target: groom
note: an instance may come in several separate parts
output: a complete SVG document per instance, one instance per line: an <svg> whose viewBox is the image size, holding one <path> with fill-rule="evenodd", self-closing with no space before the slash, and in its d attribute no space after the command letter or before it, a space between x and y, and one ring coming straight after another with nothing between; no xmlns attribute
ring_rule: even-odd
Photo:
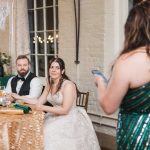
<svg viewBox="0 0 150 150"><path fill-rule="evenodd" d="M16 93L20 95L21 96L26 96L28 98L38 98L41 94L43 86L41 80L32 73L30 71L30 63L29 58L25 55L19 55L16 60L16 67L18 74L16 76L12 77L9 79L5 90L10 101L16 101L11 95L11 93Z"/></svg>

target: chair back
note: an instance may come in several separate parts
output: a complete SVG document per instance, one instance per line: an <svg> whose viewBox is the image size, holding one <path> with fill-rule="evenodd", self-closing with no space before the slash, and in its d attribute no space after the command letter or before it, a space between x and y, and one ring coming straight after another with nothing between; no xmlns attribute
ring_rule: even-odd
<svg viewBox="0 0 150 150"><path fill-rule="evenodd" d="M86 112L87 110L88 104L89 92L82 92L77 89L77 93L76 106L77 106L85 108Z"/></svg>

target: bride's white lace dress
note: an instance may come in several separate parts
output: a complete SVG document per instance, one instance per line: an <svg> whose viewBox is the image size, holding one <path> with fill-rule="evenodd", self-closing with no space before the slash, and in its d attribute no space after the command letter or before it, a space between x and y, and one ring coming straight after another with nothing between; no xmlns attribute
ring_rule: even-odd
<svg viewBox="0 0 150 150"><path fill-rule="evenodd" d="M45 150L100 150L99 144L94 130L92 124L92 123L86 112L83 108L80 108L76 107L75 102L74 105L71 109L69 113L69 114L61 116L55 116L49 113L46 114L44 129L44 138ZM62 105L63 96L61 90L59 92L52 96L51 94L48 95L47 100L52 103L55 107L58 106ZM63 86L67 82L72 82L67 80L63 82Z"/></svg>

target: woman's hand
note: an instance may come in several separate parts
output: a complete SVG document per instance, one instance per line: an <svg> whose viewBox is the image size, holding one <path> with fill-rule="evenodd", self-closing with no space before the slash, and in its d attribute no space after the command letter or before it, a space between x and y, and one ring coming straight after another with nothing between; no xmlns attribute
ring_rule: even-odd
<svg viewBox="0 0 150 150"><path fill-rule="evenodd" d="M39 103L38 103L36 104L35 105L35 109L41 111L43 111L43 105Z"/></svg>
<svg viewBox="0 0 150 150"><path fill-rule="evenodd" d="M102 84L106 86L107 85L102 77L98 75L94 75L94 82L96 86L97 87Z"/></svg>

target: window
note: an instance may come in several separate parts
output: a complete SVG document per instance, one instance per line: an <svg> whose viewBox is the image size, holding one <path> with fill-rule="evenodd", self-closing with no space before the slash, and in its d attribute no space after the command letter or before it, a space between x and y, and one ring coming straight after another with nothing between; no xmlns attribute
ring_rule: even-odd
<svg viewBox="0 0 150 150"><path fill-rule="evenodd" d="M129 0L129 11L132 9L133 5L133 0Z"/></svg>
<svg viewBox="0 0 150 150"><path fill-rule="evenodd" d="M31 71L35 73L36 73L37 76L41 76L43 77L47 76L48 61L53 57L56 57L58 54L58 0L27 0L28 4L29 27L30 37L30 47L31 67Z"/></svg>

